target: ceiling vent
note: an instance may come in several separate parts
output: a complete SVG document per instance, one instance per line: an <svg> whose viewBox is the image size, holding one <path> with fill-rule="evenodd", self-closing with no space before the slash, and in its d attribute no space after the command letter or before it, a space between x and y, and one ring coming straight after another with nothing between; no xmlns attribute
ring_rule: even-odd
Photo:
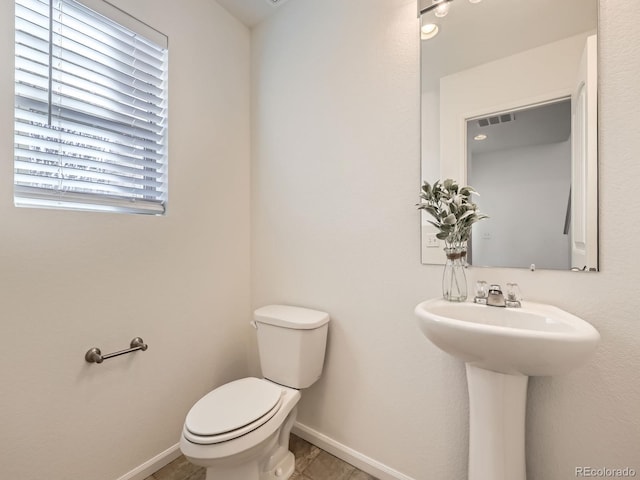
<svg viewBox="0 0 640 480"><path fill-rule="evenodd" d="M478 120L478 124L480 127L484 127L510 122L515 120L515 117L513 113L504 113L506 114L495 115L488 117L482 118Z"/></svg>

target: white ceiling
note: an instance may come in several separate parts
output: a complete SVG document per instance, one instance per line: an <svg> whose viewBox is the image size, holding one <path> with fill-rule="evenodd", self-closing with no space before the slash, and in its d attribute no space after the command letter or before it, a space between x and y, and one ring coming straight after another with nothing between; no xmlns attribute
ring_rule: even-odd
<svg viewBox="0 0 640 480"><path fill-rule="evenodd" d="M423 15L422 22L439 24L440 32L434 39L421 41L422 63L422 82L424 91L436 87L441 77L539 46L585 32L596 31L598 4L597 0L484 0L480 3L472 4L466 0L456 0L451 3L450 13L440 20L431 13Z"/></svg>
<svg viewBox="0 0 640 480"><path fill-rule="evenodd" d="M477 120L468 120L467 125L467 142L472 154L476 154L508 149L567 141L571 134L571 103L570 98L562 101L524 109L513 112L513 121L483 127L479 127ZM488 136L485 140L477 141L473 138L479 134L484 134Z"/></svg>
<svg viewBox="0 0 640 480"><path fill-rule="evenodd" d="M278 8L288 0L276 0L276 4L270 0L215 0L244 24L250 28L256 25L268 17L276 11Z"/></svg>

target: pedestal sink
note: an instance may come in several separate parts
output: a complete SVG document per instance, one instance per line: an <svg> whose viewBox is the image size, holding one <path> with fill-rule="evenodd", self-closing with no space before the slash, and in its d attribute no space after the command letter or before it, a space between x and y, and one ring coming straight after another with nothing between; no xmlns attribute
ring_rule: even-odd
<svg viewBox="0 0 640 480"><path fill-rule="evenodd" d="M528 377L564 374L581 365L594 353L601 336L591 325L580 318L558 308L540 303L522 302L522 308L508 308L492 307L468 302L456 303L438 299L421 302L415 310L420 328L426 337L439 348L466 363L470 410L469 455L469 480L526 480L524 439L526 400Z"/></svg>

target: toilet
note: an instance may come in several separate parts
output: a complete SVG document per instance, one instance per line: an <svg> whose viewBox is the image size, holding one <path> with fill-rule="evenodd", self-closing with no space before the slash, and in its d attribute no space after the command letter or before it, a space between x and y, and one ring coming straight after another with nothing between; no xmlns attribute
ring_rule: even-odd
<svg viewBox="0 0 640 480"><path fill-rule="evenodd" d="M206 467L206 480L282 480L291 478L294 470L294 456L289 450L289 435L296 418L297 404L301 395L299 390L311 386L321 375L324 361L329 315L325 312L287 305L269 305L255 310L252 325L256 330L259 355L263 378L248 377L233 381L215 389L198 401L187 414L180 441L180 448L185 457L195 465Z"/></svg>

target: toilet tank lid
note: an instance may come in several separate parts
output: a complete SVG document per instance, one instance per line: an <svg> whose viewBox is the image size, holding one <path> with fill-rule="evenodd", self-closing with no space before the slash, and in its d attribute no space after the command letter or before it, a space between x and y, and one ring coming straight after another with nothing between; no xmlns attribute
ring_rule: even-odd
<svg viewBox="0 0 640 480"><path fill-rule="evenodd" d="M285 305L269 305L254 310L254 321L292 329L313 329L321 327L329 322L329 317L328 313L301 307Z"/></svg>

